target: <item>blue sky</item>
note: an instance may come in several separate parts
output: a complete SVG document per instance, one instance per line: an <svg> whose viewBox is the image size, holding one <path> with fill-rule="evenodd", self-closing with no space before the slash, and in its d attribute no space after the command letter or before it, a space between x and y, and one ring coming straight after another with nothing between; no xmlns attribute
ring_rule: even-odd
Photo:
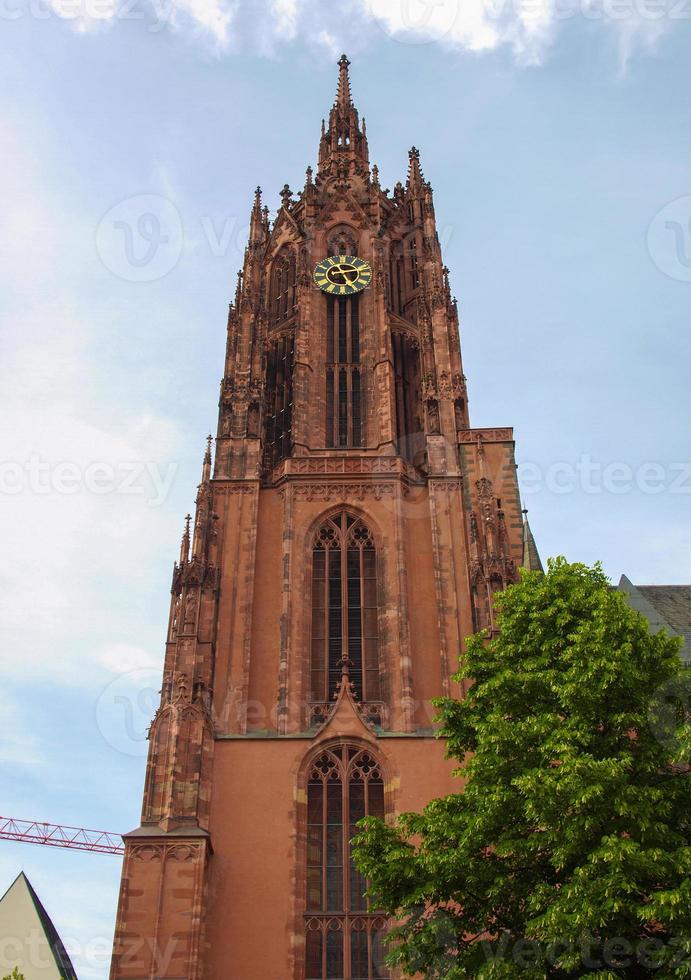
<svg viewBox="0 0 691 980"><path fill-rule="evenodd" d="M320 120L334 98L337 56L348 51L355 100L367 119L371 153L386 187L405 177L408 147L419 145L424 172L434 187L440 233L460 306L472 425L514 425L526 502L541 554L602 563L614 579L624 572L636 583L689 581L691 474L688 431L691 298L691 0L538 0L348 0L335 4L286 0L0 0L1 295L1 450L3 683L0 693L4 814L125 832L138 821L148 723L162 658L171 568L199 474L205 434L214 429L227 311L241 259L253 188L260 183L273 210L284 182L299 190L307 164L315 162ZM0 892L23 867L72 948L82 980L105 978L119 876L118 859L0 842ZM144 260L157 227L136 222L150 212L168 240L148 265ZM134 227L133 264L122 259L126 225Z"/></svg>

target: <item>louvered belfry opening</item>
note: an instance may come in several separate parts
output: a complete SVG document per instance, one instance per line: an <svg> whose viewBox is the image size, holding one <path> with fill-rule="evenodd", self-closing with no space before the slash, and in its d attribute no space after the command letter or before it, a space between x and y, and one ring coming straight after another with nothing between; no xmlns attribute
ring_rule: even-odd
<svg viewBox="0 0 691 980"><path fill-rule="evenodd" d="M328 703L332 701L341 677L343 656L349 659L349 676L357 698L362 702L377 702L381 696L379 655L377 576L377 555L371 532L362 520L343 511L325 521L315 534L312 557L312 620L310 700L314 703Z"/></svg>
<svg viewBox="0 0 691 980"><path fill-rule="evenodd" d="M286 333L272 342L267 355L264 460L265 466L269 468L290 455L292 448L293 369L294 361L294 337L292 333Z"/></svg>
<svg viewBox="0 0 691 980"><path fill-rule="evenodd" d="M385 817L384 779L379 764L370 751L348 744L342 744L321 752L310 767L307 790L307 849L305 935L305 979L310 980L381 980L390 976L384 965L384 934L386 919L373 909L364 894L367 884L352 861L350 841L357 834L357 822L366 816Z"/></svg>
<svg viewBox="0 0 691 980"><path fill-rule="evenodd" d="M327 318L326 359L326 448L354 448L363 446L362 398L360 360L360 297L356 295L349 297L337 297L329 295L325 297Z"/></svg>

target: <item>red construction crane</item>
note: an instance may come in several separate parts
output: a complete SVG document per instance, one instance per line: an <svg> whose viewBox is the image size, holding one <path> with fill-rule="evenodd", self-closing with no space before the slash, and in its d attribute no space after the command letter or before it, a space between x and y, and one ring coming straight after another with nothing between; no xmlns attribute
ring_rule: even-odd
<svg viewBox="0 0 691 980"><path fill-rule="evenodd" d="M35 821L28 821L0 816L0 839L5 839L28 843L40 844L91 852L121 855L125 852L119 834L58 825Z"/></svg>

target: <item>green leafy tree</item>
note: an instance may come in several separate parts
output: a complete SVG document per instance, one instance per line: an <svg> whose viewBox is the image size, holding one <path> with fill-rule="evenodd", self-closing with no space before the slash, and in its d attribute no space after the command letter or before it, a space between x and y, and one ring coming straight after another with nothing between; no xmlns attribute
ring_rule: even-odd
<svg viewBox="0 0 691 980"><path fill-rule="evenodd" d="M612 589L601 568L570 564L562 558L550 562L547 574L531 572L496 598L499 630L491 639L479 634L468 639L457 680L473 682L465 699L436 701L450 756L459 759L458 775L466 782L463 792L432 801L421 814L403 814L393 825L368 818L355 842L355 859L371 883L370 893L379 908L396 918L387 959L406 973L427 978L564 977L691 977L691 871L688 701L691 684L679 657L679 640L661 632L651 636L644 618L631 609L622 593Z"/></svg>
<svg viewBox="0 0 691 980"><path fill-rule="evenodd" d="M11 973L2 978L2 980L25 980L24 975L20 973L16 966Z"/></svg>

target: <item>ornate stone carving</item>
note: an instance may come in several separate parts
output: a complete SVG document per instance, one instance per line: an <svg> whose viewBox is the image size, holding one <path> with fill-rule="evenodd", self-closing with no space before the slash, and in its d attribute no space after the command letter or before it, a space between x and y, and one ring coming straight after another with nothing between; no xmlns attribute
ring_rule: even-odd
<svg viewBox="0 0 691 980"><path fill-rule="evenodd" d="M474 444L478 442L478 438L482 441L490 443L509 442L513 441L513 428L496 428L494 429L467 429L458 433L458 442L464 444Z"/></svg>
<svg viewBox="0 0 691 980"><path fill-rule="evenodd" d="M298 484L293 487L293 494L298 499L327 501L336 500L363 500L370 496L378 500L385 496L394 492L394 484L389 483L372 482L364 483L310 484Z"/></svg>

